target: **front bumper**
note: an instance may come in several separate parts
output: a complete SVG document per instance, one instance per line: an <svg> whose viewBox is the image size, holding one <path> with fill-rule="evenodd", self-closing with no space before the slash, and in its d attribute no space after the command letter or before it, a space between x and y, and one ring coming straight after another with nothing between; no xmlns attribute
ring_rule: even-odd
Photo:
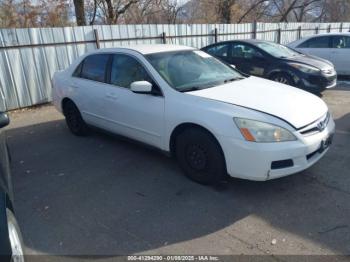
<svg viewBox="0 0 350 262"><path fill-rule="evenodd" d="M329 89L335 87L337 83L337 76L336 74L330 75L325 75L321 74L319 75L305 75L305 76L301 78L302 86L305 89L312 92L321 92L325 90L325 89Z"/></svg>
<svg viewBox="0 0 350 262"><path fill-rule="evenodd" d="M230 176L249 180L262 181L279 178L303 171L311 166L321 159L325 155L329 148L321 148L321 144L325 141L329 142L335 131L335 125L332 117L327 126L322 132L308 136L303 136L298 134L298 141L275 143L256 143L248 142L242 139L238 139L226 137L219 137L220 143L223 149L226 161L227 171ZM275 163L286 163L285 167L276 167ZM292 167L290 164L292 160Z"/></svg>

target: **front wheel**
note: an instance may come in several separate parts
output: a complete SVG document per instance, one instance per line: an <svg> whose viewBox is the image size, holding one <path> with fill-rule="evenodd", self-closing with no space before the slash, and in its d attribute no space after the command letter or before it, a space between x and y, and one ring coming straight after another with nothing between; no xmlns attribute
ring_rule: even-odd
<svg viewBox="0 0 350 262"><path fill-rule="evenodd" d="M274 74L271 78L271 80L284 84L292 86L296 86L295 85L293 78L289 75L285 73L276 73L278 74Z"/></svg>
<svg viewBox="0 0 350 262"><path fill-rule="evenodd" d="M11 262L24 262L24 253L23 251L24 249L22 237L20 230L14 215L11 210L7 209L6 208L7 221L8 231L8 235L10 243L12 256L11 257Z"/></svg>
<svg viewBox="0 0 350 262"><path fill-rule="evenodd" d="M176 141L176 156L181 167L189 178L194 181L204 185L215 184L221 181L226 175L226 169L225 160L220 146L214 137L208 131L193 128L186 130L179 135Z"/></svg>

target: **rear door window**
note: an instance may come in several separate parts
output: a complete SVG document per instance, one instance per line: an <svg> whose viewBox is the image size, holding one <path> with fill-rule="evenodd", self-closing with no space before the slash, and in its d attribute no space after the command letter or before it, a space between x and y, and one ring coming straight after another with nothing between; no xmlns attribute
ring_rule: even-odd
<svg viewBox="0 0 350 262"><path fill-rule="evenodd" d="M79 69L80 71L79 77L83 78L100 82L106 82L106 72L108 63L110 56L109 54L99 54L95 55L91 55L84 59L83 63L79 66L78 65L77 71L72 75L77 76L75 75L79 73Z"/></svg>
<svg viewBox="0 0 350 262"><path fill-rule="evenodd" d="M308 40L299 45L298 48L330 48L330 37L326 36L321 36L323 37L316 37Z"/></svg>

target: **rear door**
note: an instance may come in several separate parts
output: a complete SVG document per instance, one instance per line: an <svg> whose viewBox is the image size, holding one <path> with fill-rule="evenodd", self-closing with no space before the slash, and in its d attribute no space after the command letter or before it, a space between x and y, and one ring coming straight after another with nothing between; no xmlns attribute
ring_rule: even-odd
<svg viewBox="0 0 350 262"><path fill-rule="evenodd" d="M104 101L106 93L106 80L108 63L110 63L111 55L107 54L94 54L85 58L75 71L73 75L70 87L71 91L71 97L79 108L83 118L87 123L104 128L109 125L104 116L106 110Z"/></svg>
<svg viewBox="0 0 350 262"><path fill-rule="evenodd" d="M302 52L303 53L311 55L316 56L332 61L331 50L331 37L329 36L317 36L307 40L296 47L297 50Z"/></svg>
<svg viewBox="0 0 350 262"><path fill-rule="evenodd" d="M331 51L332 61L338 74L349 75L350 73L350 36L340 35L336 35L338 36L332 36L331 47Z"/></svg>

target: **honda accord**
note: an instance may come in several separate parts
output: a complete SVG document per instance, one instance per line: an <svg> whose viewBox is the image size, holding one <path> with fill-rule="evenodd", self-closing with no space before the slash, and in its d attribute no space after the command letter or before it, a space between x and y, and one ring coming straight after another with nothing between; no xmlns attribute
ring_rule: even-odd
<svg viewBox="0 0 350 262"><path fill-rule="evenodd" d="M313 165L325 155L332 141L335 125L325 103L315 95L287 85L256 77L246 77L233 68L204 52L190 47L166 45L142 45L138 46L99 50L84 55L75 61L68 69L55 73L53 80L53 97L56 108L64 114L68 127L74 135L86 135L91 125L150 145L175 156L187 176L193 180L203 184L210 184L221 180L225 175L252 180L269 180L299 172Z"/></svg>

